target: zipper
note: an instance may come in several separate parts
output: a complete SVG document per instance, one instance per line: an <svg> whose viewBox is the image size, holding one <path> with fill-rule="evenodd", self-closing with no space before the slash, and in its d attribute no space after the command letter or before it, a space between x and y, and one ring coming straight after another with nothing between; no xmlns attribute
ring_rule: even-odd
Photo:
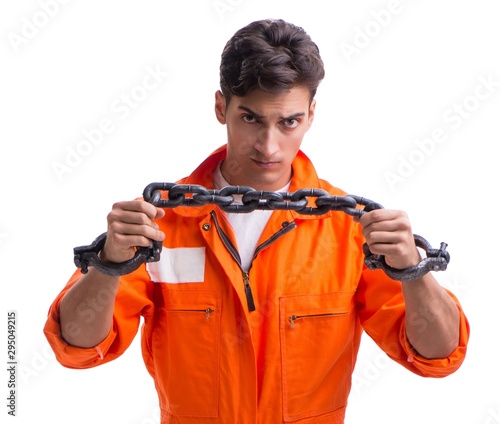
<svg viewBox="0 0 500 424"><path fill-rule="evenodd" d="M247 301L247 305L250 312L255 311L256 309L251 287L249 277L249 272L247 271L243 271L243 280L245 289L245 293Z"/></svg>
<svg viewBox="0 0 500 424"><path fill-rule="evenodd" d="M216 309L209 308L205 308L207 309L169 309L168 312L175 312L194 313L205 313L206 317L206 319L209 319L211 314L216 311L214 310Z"/></svg>
<svg viewBox="0 0 500 424"><path fill-rule="evenodd" d="M242 267L240 254L227 235L220 227L216 213L212 210L210 213L214 221L218 233L223 243L231 255L238 265L242 272L243 281L249 313L255 311L256 309L249 277L250 268L247 272ZM253 258L254 260L258 253L282 236L298 226L293 220L287 226L282 228L271 236L269 239L257 246Z"/></svg>
<svg viewBox="0 0 500 424"><path fill-rule="evenodd" d="M284 235L297 227L297 224L293 221L289 223L284 227L283 227L275 233L268 239L262 243L258 246L257 247L254 254L253 259L255 259L257 255L260 251L264 249L274 242L280 237Z"/></svg>
<svg viewBox="0 0 500 424"><path fill-rule="evenodd" d="M341 312L339 313L326 313L320 314L300 315L295 315L289 316L290 326L291 329L294 329L295 325L295 321L299 319L309 318L328 317L332 317L346 315L348 314L345 312Z"/></svg>
<svg viewBox="0 0 500 424"><path fill-rule="evenodd" d="M248 310L252 312L256 310L255 304L251 287L249 279L249 272L243 269L241 263L241 258L238 251L231 241L227 235L221 228L219 224L217 216L215 211L210 211L215 224L218 233L223 243L231 255L238 265L242 273L244 287Z"/></svg>
<svg viewBox="0 0 500 424"><path fill-rule="evenodd" d="M211 211L212 218L214 219L214 222L218 233L223 243L235 261L236 261L240 268L242 268L241 265L241 258L236 248L232 243L228 236L227 235L221 228L219 224L217 216L215 212L216 211Z"/></svg>

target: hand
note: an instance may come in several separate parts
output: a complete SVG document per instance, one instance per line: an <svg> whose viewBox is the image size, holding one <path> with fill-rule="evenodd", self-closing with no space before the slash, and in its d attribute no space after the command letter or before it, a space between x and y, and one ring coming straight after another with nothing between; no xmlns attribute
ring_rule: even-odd
<svg viewBox="0 0 500 424"><path fill-rule="evenodd" d="M383 209L377 209L364 214L358 221L362 227L365 239L372 253L385 256L386 263L391 267L397 269L405 269L416 265L422 260L416 247L410 223L407 214L402 211Z"/></svg>
<svg viewBox="0 0 500 424"><path fill-rule="evenodd" d="M166 214L164 210L142 200L120 202L113 205L112 210L107 216L108 226L107 236L105 244L100 254L101 260L118 263L124 262L132 258L135 254L135 247L140 246L146 247L150 245L152 240L161 241L165 238L164 232L159 231L158 226L153 220L161 218Z"/></svg>

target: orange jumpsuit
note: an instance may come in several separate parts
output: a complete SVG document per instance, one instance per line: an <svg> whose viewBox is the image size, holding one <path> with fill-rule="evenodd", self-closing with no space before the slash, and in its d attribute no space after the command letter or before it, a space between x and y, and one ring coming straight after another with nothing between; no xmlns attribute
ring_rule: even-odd
<svg viewBox="0 0 500 424"><path fill-rule="evenodd" d="M113 327L106 339L94 348L83 349L68 345L61 337L58 309L62 296L81 276L78 269L51 307L44 330L60 364L73 368L87 368L103 364L120 356L135 338L142 315L144 322L141 331L143 357L159 395L163 423L274 424L278 423L343 424L352 375L363 329L394 360L416 374L431 377L443 377L456 371L464 359L469 333L468 322L455 298L460 314L460 346L446 359L428 360L415 353L405 337L405 311L400 282L392 281L381 271L370 271L363 266L361 227L349 215L333 211L321 216L302 215L292 211L274 211L261 236L249 272L241 270L234 234L224 212L212 205L169 209L158 225L167 234L160 262L141 266L137 271L122 277L115 304ZM342 191L319 179L309 159L300 151L293 163L293 177L289 191L311 187L322 188L334 195L345 195ZM205 160L190 176L180 182L213 187L213 171L226 152L223 146Z"/></svg>

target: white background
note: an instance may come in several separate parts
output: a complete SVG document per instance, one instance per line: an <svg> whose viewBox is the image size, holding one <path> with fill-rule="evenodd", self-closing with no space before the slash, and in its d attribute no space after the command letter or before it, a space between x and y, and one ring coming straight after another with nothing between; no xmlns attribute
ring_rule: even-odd
<svg viewBox="0 0 500 424"><path fill-rule="evenodd" d="M72 247L89 243L106 228L106 216L113 202L140 196L145 185L153 181L173 181L186 175L210 152L225 142L225 129L214 119L213 97L218 85L218 65L223 46L236 30L255 19L281 17L305 28L320 47L328 75L319 89L316 122L302 145L323 178L351 193L370 197L387 207L405 209L410 216L414 230L435 245L446 240L452 257L448 270L435 276L458 296L471 323L471 338L467 357L462 367L452 376L438 380L417 377L387 360L366 336L363 340L345 422L490 424L500 422L500 372L498 250L497 200L500 93L500 4L493 0L457 1L446 0L340 1L201 0L193 1L22 1L1 3L0 128L0 302L5 321L3 333L6 341L7 310L18 311L19 375L18 416L10 422L158 424L157 394L142 362L137 338L123 357L102 367L84 371L64 369L53 359L42 331L48 308L73 271ZM112 129L78 161L67 157L71 149L84 148L84 131L93 132L104 119ZM149 68L159 70L161 76L155 88L140 88ZM437 127L444 135L439 143L416 143L431 136ZM131 94L137 101L127 111L120 99ZM7 374L0 379L2 399L7 398ZM390 185L386 175L400 178Z"/></svg>

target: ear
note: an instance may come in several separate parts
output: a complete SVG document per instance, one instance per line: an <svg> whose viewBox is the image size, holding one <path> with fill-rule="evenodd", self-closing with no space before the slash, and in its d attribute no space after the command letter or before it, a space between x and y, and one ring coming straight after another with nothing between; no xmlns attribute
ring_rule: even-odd
<svg viewBox="0 0 500 424"><path fill-rule="evenodd" d="M226 124L226 115L225 117L226 109L226 99L222 92L219 89L215 94L215 112L217 120L222 124Z"/></svg>
<svg viewBox="0 0 500 424"><path fill-rule="evenodd" d="M313 99L310 105L309 110L308 122L309 128L310 128L313 122L315 114L316 101L317 100Z"/></svg>

